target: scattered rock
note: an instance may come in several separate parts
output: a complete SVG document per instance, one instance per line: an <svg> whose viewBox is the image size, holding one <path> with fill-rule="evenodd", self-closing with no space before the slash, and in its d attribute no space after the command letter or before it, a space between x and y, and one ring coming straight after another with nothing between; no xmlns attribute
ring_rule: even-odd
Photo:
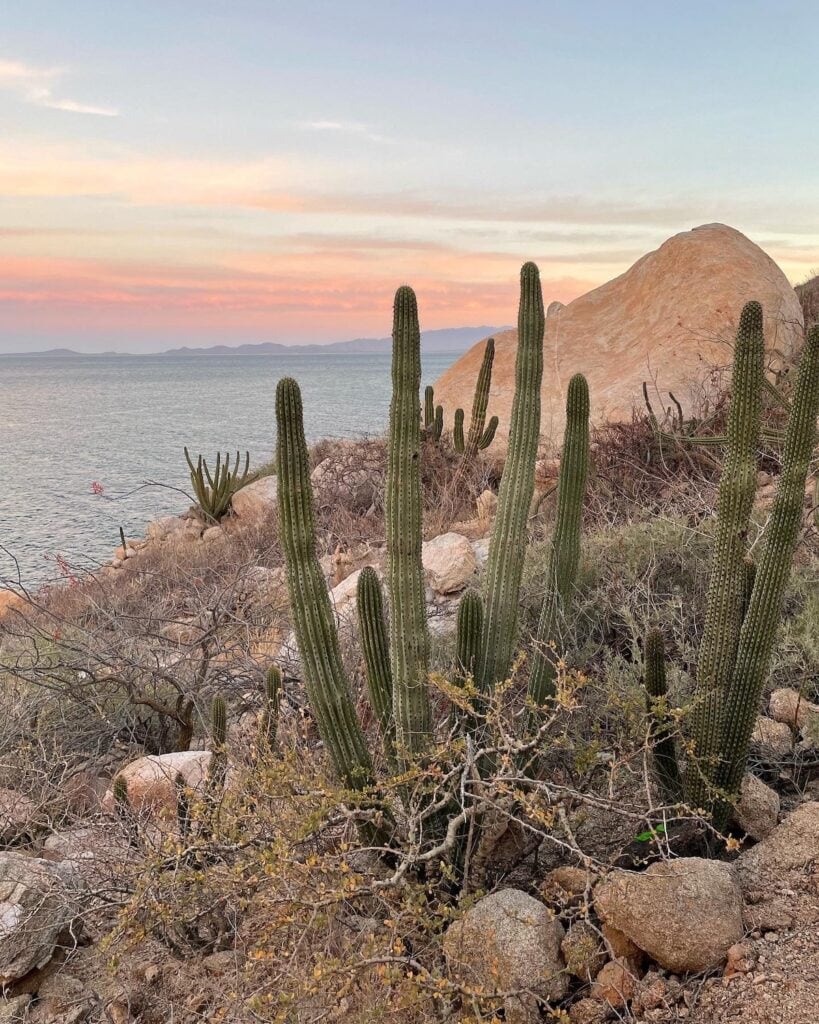
<svg viewBox="0 0 819 1024"><path fill-rule="evenodd" d="M8 984L22 978L30 971L45 965L53 955L59 935L73 923L78 911L77 900L80 884L75 872L69 864L60 864L7 851L0 854L0 984Z"/></svg>
<svg viewBox="0 0 819 1024"><path fill-rule="evenodd" d="M571 926L560 947L565 961L568 973L587 983L591 982L598 974L606 962L606 955L603 949L600 936L595 928L589 923L581 920Z"/></svg>
<svg viewBox="0 0 819 1024"><path fill-rule="evenodd" d="M603 923L601 927L602 934L608 945L614 958L637 960L642 957L642 952L637 945L622 932L608 923Z"/></svg>
<svg viewBox="0 0 819 1024"><path fill-rule="evenodd" d="M786 817L783 822L754 847L742 853L737 860L735 867L743 890L764 890L768 887L783 884L783 873L794 870L802 871L817 858L819 851L819 802L810 802L802 805Z"/></svg>
<svg viewBox="0 0 819 1024"><path fill-rule="evenodd" d="M181 774L188 788L195 790L201 787L207 775L207 770L211 755L210 751L200 750L191 750L141 757L122 768L116 775L126 782L130 808L136 813L147 811L156 812L165 810L176 813L176 777ZM114 810L115 804L112 783L103 800L103 808L110 813Z"/></svg>
<svg viewBox="0 0 819 1024"><path fill-rule="evenodd" d="M647 972L643 978L637 982L632 1002L632 1011L636 1015L667 1007L673 1001L670 995L668 983L658 972L652 970Z"/></svg>
<svg viewBox="0 0 819 1024"><path fill-rule="evenodd" d="M497 494L491 490L486 489L476 498L476 507L478 519L487 520L492 518L496 513L498 502Z"/></svg>
<svg viewBox="0 0 819 1024"><path fill-rule="evenodd" d="M0 788L0 843L6 845L14 842L25 836L31 836L36 832L40 824L38 810L33 801L24 795L12 789Z"/></svg>
<svg viewBox="0 0 819 1024"><path fill-rule="evenodd" d="M569 1009L569 1018L572 1024L604 1024L608 1017L608 1009L595 999L584 997L573 1003Z"/></svg>
<svg viewBox="0 0 819 1024"><path fill-rule="evenodd" d="M520 890L504 889L482 898L447 930L442 944L450 971L460 982L488 993L521 989L525 992L506 1001L506 1021L524 1022L537 1017L536 999L553 1000L563 998L569 985L560 953L560 944L565 934L563 927L549 912L546 906Z"/></svg>
<svg viewBox="0 0 819 1024"><path fill-rule="evenodd" d="M434 591L440 594L447 594L462 590L473 576L477 568L477 562L471 545L468 539L460 534L448 532L424 543L422 549L422 560L425 573L430 585Z"/></svg>
<svg viewBox="0 0 819 1024"><path fill-rule="evenodd" d="M769 713L771 718L778 722L783 723L794 729L802 729L808 722L811 715L819 715L819 707L810 703L797 690L790 688L779 688L771 693L769 701Z"/></svg>
<svg viewBox="0 0 819 1024"><path fill-rule="evenodd" d="M776 828L780 809L779 795L752 773L746 773L742 782L740 798L732 814L732 821L742 829L747 835L756 840L760 840L769 834Z"/></svg>
<svg viewBox="0 0 819 1024"><path fill-rule="evenodd" d="M101 809L103 800L108 787L108 781L91 771L83 769L66 779L61 786L61 792L68 808L74 815L80 815L97 812Z"/></svg>
<svg viewBox="0 0 819 1024"><path fill-rule="evenodd" d="M758 716L751 738L751 742L762 756L770 760L779 760L788 756L793 751L793 734L789 725L765 716Z"/></svg>
<svg viewBox="0 0 819 1024"><path fill-rule="evenodd" d="M724 972L724 977L729 978L737 974L745 974L754 969L756 958L751 943L743 941L735 944L728 949L727 960Z"/></svg>
<svg viewBox="0 0 819 1024"><path fill-rule="evenodd" d="M146 529L145 536L147 542L160 542L165 540L175 534L179 533L185 529L186 522L183 518L175 516L164 516L149 523Z"/></svg>
<svg viewBox="0 0 819 1024"><path fill-rule="evenodd" d="M632 999L635 995L637 980L632 967L626 960L616 959L606 963L598 974L591 989L591 998L607 1004L615 1009L624 1008Z"/></svg>
<svg viewBox="0 0 819 1024"><path fill-rule="evenodd" d="M700 971L721 963L731 945L738 941L743 933L741 892L730 866L696 857L652 863L645 872L617 872L598 885L595 892L595 906L603 921L622 932L661 966L676 972Z"/></svg>
<svg viewBox="0 0 819 1024"><path fill-rule="evenodd" d="M205 529L201 536L202 543L212 543L221 540L224 536L222 528L218 525L214 525Z"/></svg>
<svg viewBox="0 0 819 1024"><path fill-rule="evenodd" d="M240 519L257 521L275 515L277 508L277 493L278 481L276 475L269 475L256 480L239 489L231 498L231 503L233 511Z"/></svg>
<svg viewBox="0 0 819 1024"><path fill-rule="evenodd" d="M20 1024L27 1018L27 1010L32 998L30 994L16 996L9 998L0 998L0 1024Z"/></svg>

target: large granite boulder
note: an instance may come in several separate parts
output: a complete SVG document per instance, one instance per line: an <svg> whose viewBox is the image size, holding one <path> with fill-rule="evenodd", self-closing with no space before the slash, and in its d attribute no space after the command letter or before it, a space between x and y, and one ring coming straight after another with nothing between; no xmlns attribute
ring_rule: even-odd
<svg viewBox="0 0 819 1024"><path fill-rule="evenodd" d="M654 862L645 872L619 871L598 885L595 891L595 907L602 920L624 934L637 946L663 967L677 973L708 969L718 965L725 959L728 949L743 936L742 901L741 890L730 866L724 863L697 858L681 858L676 860Z"/></svg>
<svg viewBox="0 0 819 1024"><path fill-rule="evenodd" d="M526 893L516 889L504 889L482 898L446 931L443 944L444 952L450 972L462 984L487 996L495 992L517 993L505 1001L506 1021L521 1022L537 1019L537 1000L553 1001L562 998L568 989L569 981L560 947L565 935L564 928L547 907Z"/></svg>
<svg viewBox="0 0 819 1024"><path fill-rule="evenodd" d="M117 777L126 783L129 806L134 813L148 812L152 814L156 812L175 813L177 802L176 778L180 775L187 788L196 791L204 786L212 752L205 750L190 750L157 755L143 756L128 764L117 773ZM115 808L115 800L112 783L103 800L103 808L111 813Z"/></svg>
<svg viewBox="0 0 819 1024"><path fill-rule="evenodd" d="M722 224L709 224L675 235L620 276L559 309L551 307L545 330L541 428L544 436L559 440L564 423L565 390L572 374L583 372L589 381L594 421L629 419L635 403L642 405L641 382L654 380L664 394L672 390L686 408L691 384L702 379L704 365L724 365L731 361L730 345L742 306L752 298L762 303L766 319L766 338L770 347L789 354L801 341L802 312L796 293L773 260L739 231ZM498 440L503 444L508 432L513 394L517 331L512 330L495 334L495 354L488 414L499 416ZM485 345L481 340L435 382L435 395L450 423L457 407L469 409Z"/></svg>
<svg viewBox="0 0 819 1024"><path fill-rule="evenodd" d="M78 913L77 898L81 885L71 864L59 864L13 852L2 852L0 856L0 985L9 984L25 976L30 971L43 966L51 959L60 934L72 924Z"/></svg>

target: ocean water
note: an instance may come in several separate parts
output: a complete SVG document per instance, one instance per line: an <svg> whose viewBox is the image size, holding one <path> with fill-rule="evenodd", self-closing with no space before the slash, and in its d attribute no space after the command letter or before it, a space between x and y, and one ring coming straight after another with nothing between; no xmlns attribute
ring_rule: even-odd
<svg viewBox="0 0 819 1024"><path fill-rule="evenodd" d="M19 575L28 586L61 577L56 555L88 568L108 559L119 542L119 526L130 536L141 536L152 517L184 511L192 501L177 489L191 491L182 446L213 459L217 450L249 450L253 466L270 460L275 450L275 385L280 376L294 376L302 386L307 438L352 437L382 432L386 426L391 387L389 355L278 354L204 357L156 356L0 357L0 588ZM458 356L436 354L424 358L423 382L432 382ZM103 494L94 494L93 484L101 485Z"/></svg>

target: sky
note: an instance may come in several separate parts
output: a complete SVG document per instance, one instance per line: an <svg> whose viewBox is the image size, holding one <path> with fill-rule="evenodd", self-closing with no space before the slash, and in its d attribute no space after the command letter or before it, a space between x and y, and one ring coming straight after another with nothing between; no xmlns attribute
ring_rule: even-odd
<svg viewBox="0 0 819 1024"><path fill-rule="evenodd" d="M0 28L0 353L68 346L82 350L152 351L183 344L328 341L389 334L393 291L405 281L417 288L423 329L515 322L518 266L531 258L541 267L545 299L567 301L620 273L672 234L714 220L737 226L772 255L795 284L819 265L819 101L815 0L584 1L525 0L366 0L229 0L4 0Z"/></svg>

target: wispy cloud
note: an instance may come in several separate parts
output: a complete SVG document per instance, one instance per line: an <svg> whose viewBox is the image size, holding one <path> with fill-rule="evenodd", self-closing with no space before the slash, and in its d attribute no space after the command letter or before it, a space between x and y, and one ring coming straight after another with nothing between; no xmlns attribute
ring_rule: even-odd
<svg viewBox="0 0 819 1024"><path fill-rule="evenodd" d="M55 91L67 73L65 69L57 67L49 68L37 67L20 62L0 59L0 88L14 93L23 101L40 107L80 114L108 117L115 117L119 115L119 111L113 107L83 103L61 95Z"/></svg>
<svg viewBox="0 0 819 1024"><path fill-rule="evenodd" d="M324 120L309 120L299 122L299 126L303 131L321 132L360 138L373 142L391 144L394 140L377 132L373 127L365 123L352 121Z"/></svg>

